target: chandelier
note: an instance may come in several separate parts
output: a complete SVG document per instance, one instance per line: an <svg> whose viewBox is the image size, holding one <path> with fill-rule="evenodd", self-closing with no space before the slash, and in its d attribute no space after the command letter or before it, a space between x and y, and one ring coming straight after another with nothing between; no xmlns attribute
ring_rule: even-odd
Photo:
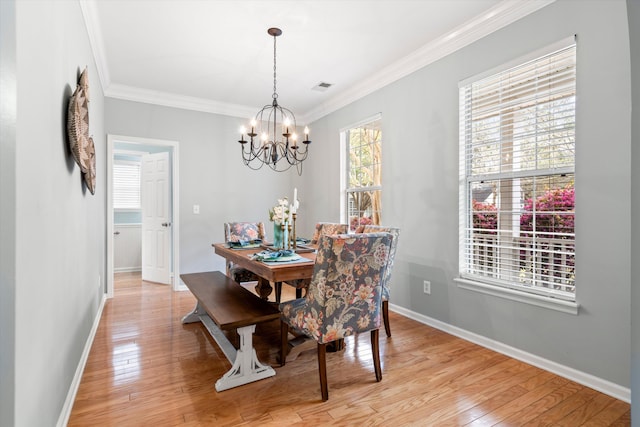
<svg viewBox="0 0 640 427"><path fill-rule="evenodd" d="M276 75L276 38L282 34L281 28L269 28L267 32L272 36L274 41L273 74L274 79L273 88L272 103L265 105L251 120L249 133L244 126L240 129L242 139L238 141L241 145L243 163L252 169L257 170L266 164L272 169L278 172L283 172L295 165L300 176L302 173L302 162L307 158L309 143L309 129L305 126L302 147L298 143L298 137L296 133L297 126L295 116L290 110L279 105L276 87L277 80ZM244 140L246 135L249 140ZM259 141L255 138L259 136Z"/></svg>

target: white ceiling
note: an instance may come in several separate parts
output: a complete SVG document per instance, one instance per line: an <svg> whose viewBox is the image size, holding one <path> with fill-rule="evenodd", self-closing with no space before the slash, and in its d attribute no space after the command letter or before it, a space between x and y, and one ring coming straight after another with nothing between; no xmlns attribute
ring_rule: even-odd
<svg viewBox="0 0 640 427"><path fill-rule="evenodd" d="M245 117L255 114L260 107L271 102L273 89L273 38L267 34L268 27L280 27L284 33L277 40L277 88L279 104L296 113L299 125L311 121L424 66L548 4L554 0L279 0L80 0L106 96ZM334 85L324 92L312 89L322 81Z"/></svg>

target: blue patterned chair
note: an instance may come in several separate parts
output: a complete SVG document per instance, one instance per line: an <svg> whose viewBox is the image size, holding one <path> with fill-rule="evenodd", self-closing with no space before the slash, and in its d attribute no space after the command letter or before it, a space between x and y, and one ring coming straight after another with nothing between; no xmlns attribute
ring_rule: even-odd
<svg viewBox="0 0 640 427"><path fill-rule="evenodd" d="M371 234L330 235L320 236L318 243L318 250L312 278L306 297L281 304L281 365L285 364L288 347L288 333L290 329L295 333L305 335L317 341L317 348L322 400L328 400L328 391L326 369L326 344L359 333L370 331L372 350L376 380L380 381L382 377L379 350L379 337L382 285L393 236L389 233L369 233Z"/></svg>
<svg viewBox="0 0 640 427"><path fill-rule="evenodd" d="M317 244L320 237L324 235L346 234L348 230L348 225L344 224L324 222L320 222L316 224L314 234L311 240L311 244ZM296 280L291 280L286 282L288 285L296 288L296 298L302 298L302 289L307 290L311 279L298 279ZM280 302L280 296L281 288L276 287L276 298L277 302Z"/></svg>
<svg viewBox="0 0 640 427"><path fill-rule="evenodd" d="M320 237L324 235L345 234L348 232L348 225L344 224L324 222L317 222L315 229L314 234L311 240L311 244L317 244Z"/></svg>
<svg viewBox="0 0 640 427"><path fill-rule="evenodd" d="M382 299L382 312L386 335L391 338L388 306L390 295L390 280L393 267L400 230L399 228L390 227L375 225L363 225L356 228L356 233L366 233L387 232L393 234L393 239L390 250L389 263L386 270L385 276L382 283L383 288Z"/></svg>
<svg viewBox="0 0 640 427"><path fill-rule="evenodd" d="M229 244L241 244L265 240L265 230L263 222L254 223L250 222L229 222L224 224L224 232L225 242ZM226 265L226 271L228 276L238 282L246 282L257 281L258 277L253 273L241 267L235 267L229 260Z"/></svg>

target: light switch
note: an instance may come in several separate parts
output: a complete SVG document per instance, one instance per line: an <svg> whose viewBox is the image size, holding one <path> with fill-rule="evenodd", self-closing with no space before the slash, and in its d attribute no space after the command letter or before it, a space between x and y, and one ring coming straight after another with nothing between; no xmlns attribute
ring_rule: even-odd
<svg viewBox="0 0 640 427"><path fill-rule="evenodd" d="M196 204L194 205L193 206L193 214L199 214L200 212L200 206Z"/></svg>

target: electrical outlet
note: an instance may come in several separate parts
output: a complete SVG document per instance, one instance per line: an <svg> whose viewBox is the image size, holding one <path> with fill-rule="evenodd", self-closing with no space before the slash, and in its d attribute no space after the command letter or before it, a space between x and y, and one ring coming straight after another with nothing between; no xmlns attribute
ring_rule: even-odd
<svg viewBox="0 0 640 427"><path fill-rule="evenodd" d="M194 204L193 207L193 214L200 214L200 206L196 204Z"/></svg>
<svg viewBox="0 0 640 427"><path fill-rule="evenodd" d="M425 294L430 294L431 292L431 285L430 281L424 280L423 285L423 289Z"/></svg>

